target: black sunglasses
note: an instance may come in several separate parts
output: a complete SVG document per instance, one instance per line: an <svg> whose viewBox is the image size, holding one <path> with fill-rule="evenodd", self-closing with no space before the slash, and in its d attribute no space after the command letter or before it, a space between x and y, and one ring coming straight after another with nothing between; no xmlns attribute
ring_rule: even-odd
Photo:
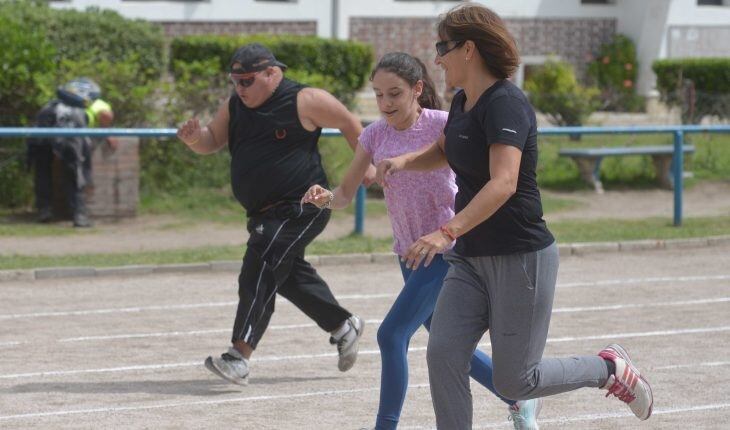
<svg viewBox="0 0 730 430"><path fill-rule="evenodd" d="M436 42L436 49L438 56L443 57L451 51L463 45L465 41L461 40L448 40L444 41ZM448 44L454 42L453 46L449 48Z"/></svg>
<svg viewBox="0 0 730 430"><path fill-rule="evenodd" d="M234 85L239 85L245 88L247 88L254 84L256 78L255 75L245 78L238 78L239 75L231 73L229 73L229 77L231 81Z"/></svg>

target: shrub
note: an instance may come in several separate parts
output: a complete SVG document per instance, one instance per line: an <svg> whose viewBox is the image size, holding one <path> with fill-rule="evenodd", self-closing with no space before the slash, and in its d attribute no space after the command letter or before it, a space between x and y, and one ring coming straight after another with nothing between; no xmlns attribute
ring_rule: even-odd
<svg viewBox="0 0 730 430"><path fill-rule="evenodd" d="M319 74L327 78L323 83L323 88L331 92L349 107L354 100L355 93L364 85L373 62L373 53L370 47L361 43L324 39L315 37L264 35L243 36L197 35L175 38L171 45L171 61L191 62L213 59L217 62L219 71L223 72L228 69L230 58L237 48L248 43L257 42L266 46L284 63L293 71L300 73Z"/></svg>
<svg viewBox="0 0 730 430"><path fill-rule="evenodd" d="M580 85L577 81L571 65L564 62L550 60L526 81L524 86L529 95L530 101L537 109L546 114L551 122L560 126L581 126L592 112L596 110L599 104L598 97L599 91L594 87L586 88Z"/></svg>
<svg viewBox="0 0 730 430"><path fill-rule="evenodd" d="M619 34L609 43L602 45L594 61L589 65L588 73L596 82L601 91L601 96L603 104L602 109L620 111L639 111L643 109L644 99L636 94L636 82L638 67L635 45L630 38Z"/></svg>
<svg viewBox="0 0 730 430"><path fill-rule="evenodd" d="M676 106L681 108L683 123L699 123L706 116L715 116L726 119L730 117L730 58L695 58L685 59L656 60L651 67L657 76L657 88L660 92L662 100L671 106Z"/></svg>

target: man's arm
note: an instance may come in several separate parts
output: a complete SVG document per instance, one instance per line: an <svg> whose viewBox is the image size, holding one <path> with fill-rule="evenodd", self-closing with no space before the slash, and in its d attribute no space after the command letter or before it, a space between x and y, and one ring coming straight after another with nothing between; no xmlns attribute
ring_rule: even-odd
<svg viewBox="0 0 730 430"><path fill-rule="evenodd" d="M300 91L297 99L300 121L305 129L312 131L318 127L323 128L334 128L339 129L353 151L356 152L359 137L362 131L362 126L357 117L353 114L338 100L325 90L313 88L306 88ZM375 181L375 167L371 165L367 168L362 184L368 186Z"/></svg>
<svg viewBox="0 0 730 430"><path fill-rule="evenodd" d="M199 154L210 154L218 151L227 145L228 141L228 136L229 114L228 110L229 98L221 105L211 121L206 126L201 129L199 122L196 117L188 120L178 129L177 134L178 138L184 142L190 149Z"/></svg>
<svg viewBox="0 0 730 430"><path fill-rule="evenodd" d="M358 137L362 131L362 127L359 120L337 99L325 90L314 88L305 88L300 91L297 101L300 120L305 129L312 131L318 127L323 128L335 128L340 130L354 152L358 144Z"/></svg>

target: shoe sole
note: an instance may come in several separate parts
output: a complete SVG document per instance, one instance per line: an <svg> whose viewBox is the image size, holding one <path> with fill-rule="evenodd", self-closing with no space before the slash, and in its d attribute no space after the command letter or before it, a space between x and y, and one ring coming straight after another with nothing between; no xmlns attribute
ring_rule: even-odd
<svg viewBox="0 0 730 430"><path fill-rule="evenodd" d="M355 341L356 344L354 349L354 353L351 360L342 361L338 362L338 368L341 372L345 372L351 369L354 365L356 361L359 350L359 342L364 332L364 328L365 324L363 320L359 318L360 326L358 331L358 335Z"/></svg>
<svg viewBox="0 0 730 430"><path fill-rule="evenodd" d="M244 386L248 385L248 374L243 378L232 378L226 375L219 370L215 365L211 357L210 356L205 359L205 367L214 374L221 378L234 384Z"/></svg>
<svg viewBox="0 0 730 430"><path fill-rule="evenodd" d="M651 399L649 407L647 416L644 418L639 417L640 420L644 420L648 419L651 415L653 410L653 393L650 385L648 382L633 364L633 363L627 351L621 346L617 344L613 344L608 346L617 351L620 355L634 372L639 375L639 377L642 382L648 390Z"/></svg>

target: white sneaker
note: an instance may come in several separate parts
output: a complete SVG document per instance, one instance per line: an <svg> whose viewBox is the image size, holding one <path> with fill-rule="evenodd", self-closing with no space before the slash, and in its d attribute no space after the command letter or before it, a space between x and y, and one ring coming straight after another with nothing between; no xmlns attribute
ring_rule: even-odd
<svg viewBox="0 0 730 430"><path fill-rule="evenodd" d="M338 339L330 336L330 343L338 345L337 346L339 356L338 363L338 367L340 371L344 372L352 368L356 361L359 347L359 341L362 335L364 327L364 323L358 316L352 316L345 321L349 327L348 331Z"/></svg>
<svg viewBox="0 0 730 430"><path fill-rule="evenodd" d="M509 415L508 420L512 421L515 430L540 430L536 420L541 410L543 402L541 398L528 400L520 401L508 407Z"/></svg>
<svg viewBox="0 0 730 430"><path fill-rule="evenodd" d="M230 347L227 352L216 358L209 356L205 361L205 367L213 373L226 380L235 384L242 385L247 385L249 373L248 362L235 348Z"/></svg>
<svg viewBox="0 0 730 430"><path fill-rule="evenodd" d="M653 405L653 396L651 388L649 384L634 366L626 350L617 344L611 344L598 353L599 356L606 360L610 360L614 362L616 370L614 375L610 375L606 384L600 388L608 390L606 397L612 394L624 402L628 404L635 416L641 420L646 420L651 416Z"/></svg>

